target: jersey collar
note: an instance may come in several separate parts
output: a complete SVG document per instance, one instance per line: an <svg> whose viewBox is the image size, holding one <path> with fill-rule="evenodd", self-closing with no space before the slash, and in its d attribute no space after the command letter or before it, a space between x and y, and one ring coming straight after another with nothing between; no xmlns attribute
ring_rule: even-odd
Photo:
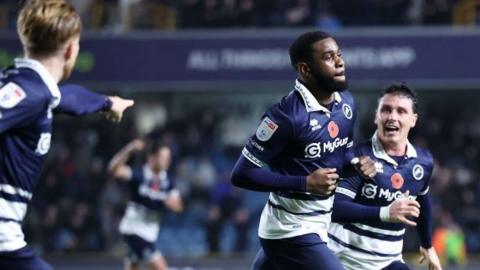
<svg viewBox="0 0 480 270"><path fill-rule="evenodd" d="M150 180L148 181L154 180L152 179L157 176L155 174L148 164L144 164L143 169L144 178ZM167 172L165 171L161 171L157 177L161 180L159 181L165 181L167 177Z"/></svg>
<svg viewBox="0 0 480 270"><path fill-rule="evenodd" d="M382 159L389 163L393 165L398 166L398 163L388 155L385 151L383 146L378 137L377 133L376 131L372 137L372 148L374 156L379 159ZM409 158L415 158L417 157L417 153L413 145L407 140L407 146L406 157Z"/></svg>
<svg viewBox="0 0 480 270"><path fill-rule="evenodd" d="M37 73L41 78L46 85L50 92L53 97L50 103L52 109L57 107L60 102L61 97L61 93L57 84L52 76L45 68L41 63L33 59L25 58L15 58L15 64L16 68L27 68L31 69Z"/></svg>
<svg viewBox="0 0 480 270"><path fill-rule="evenodd" d="M315 97L313 95L306 87L306 86L297 79L295 82L295 90L299 92L304 102L307 112L320 111L327 113L331 113L328 109L321 105L319 103ZM335 101L339 103L342 99L339 93L337 91L333 93Z"/></svg>

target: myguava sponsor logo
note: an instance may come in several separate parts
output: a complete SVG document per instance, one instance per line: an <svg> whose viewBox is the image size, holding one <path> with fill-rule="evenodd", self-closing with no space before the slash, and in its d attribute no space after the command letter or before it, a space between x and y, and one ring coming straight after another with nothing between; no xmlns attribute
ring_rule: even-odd
<svg viewBox="0 0 480 270"><path fill-rule="evenodd" d="M370 184L365 184L362 188L361 192L361 196L362 196L368 199L375 199L377 198L384 199L389 202L400 198L404 196L402 192L400 191L396 191L392 192L391 190L383 188L379 188L377 185L368 183Z"/></svg>
<svg viewBox="0 0 480 270"><path fill-rule="evenodd" d="M322 153L332 153L338 148L344 146L348 143L348 137L344 137L346 138L336 138L335 140L326 142L323 143L319 142L308 144L305 148L305 158L320 158Z"/></svg>

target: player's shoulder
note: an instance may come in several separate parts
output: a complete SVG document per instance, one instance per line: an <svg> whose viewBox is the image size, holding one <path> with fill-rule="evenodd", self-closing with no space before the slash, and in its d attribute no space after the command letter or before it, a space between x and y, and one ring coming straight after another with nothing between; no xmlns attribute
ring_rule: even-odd
<svg viewBox="0 0 480 270"><path fill-rule="evenodd" d="M303 110L305 110L302 102L301 99L298 94L297 91L292 91L287 95L283 96L279 103L276 104L278 104L278 108L288 115L293 115L299 110L303 107Z"/></svg>
<svg viewBox="0 0 480 270"><path fill-rule="evenodd" d="M415 145L413 145L414 148L417 154L417 159L421 161L422 161L428 165L433 165L434 159L433 161L433 156L429 149L427 149L427 148Z"/></svg>
<svg viewBox="0 0 480 270"><path fill-rule="evenodd" d="M340 97L343 103L350 104L350 105L354 105L354 98L350 91L348 90L343 90L345 91L336 92Z"/></svg>
<svg viewBox="0 0 480 270"><path fill-rule="evenodd" d="M296 111L298 106L296 99L292 93L285 96L278 102L269 107L266 112L267 116L276 122L292 121L296 115Z"/></svg>
<svg viewBox="0 0 480 270"><path fill-rule="evenodd" d="M372 141L373 140L369 139L355 144L354 143L353 150L356 156L360 156L367 155L373 157L372 142Z"/></svg>
<svg viewBox="0 0 480 270"><path fill-rule="evenodd" d="M48 103L50 99L48 90L42 80L33 74L13 68L2 71L0 86L0 106L8 109L14 107L21 102L31 104L37 106Z"/></svg>

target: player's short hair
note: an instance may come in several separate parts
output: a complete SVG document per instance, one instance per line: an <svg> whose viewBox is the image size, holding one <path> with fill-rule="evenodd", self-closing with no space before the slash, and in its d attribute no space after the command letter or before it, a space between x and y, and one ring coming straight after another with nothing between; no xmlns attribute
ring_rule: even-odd
<svg viewBox="0 0 480 270"><path fill-rule="evenodd" d="M17 31L25 51L37 56L49 56L55 53L70 39L81 33L82 29L81 19L72 6L64 0L26 0L20 11L17 22Z"/></svg>
<svg viewBox="0 0 480 270"><path fill-rule="evenodd" d="M147 144L147 148L146 151L148 156L152 155L156 155L162 148L170 149L169 145L165 143L162 141L151 141L151 142Z"/></svg>
<svg viewBox="0 0 480 270"><path fill-rule="evenodd" d="M418 107L418 97L416 91L408 86L404 83L393 83L385 89L379 96L379 100L384 96L387 94L403 96L404 97L411 99L412 103L412 108L414 113L417 113Z"/></svg>
<svg viewBox="0 0 480 270"><path fill-rule="evenodd" d="M289 53L292 66L296 69L299 62L308 62L312 60L312 56L313 50L312 45L316 42L327 38L331 38L332 36L326 32L320 31L310 31L312 32L307 32L303 34L296 38L289 48Z"/></svg>

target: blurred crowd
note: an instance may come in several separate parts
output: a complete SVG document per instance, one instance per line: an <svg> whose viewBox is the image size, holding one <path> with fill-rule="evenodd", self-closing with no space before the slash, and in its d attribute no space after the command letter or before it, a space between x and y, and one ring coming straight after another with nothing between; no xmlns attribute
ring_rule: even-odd
<svg viewBox="0 0 480 270"><path fill-rule="evenodd" d="M81 15L86 29L93 30L102 30L118 32L125 32L135 29L153 29L162 30L204 28L217 28L236 27L251 28L274 27L318 27L331 30L343 27L356 26L396 26L419 25L473 25L478 24L480 20L478 15L480 3L474 0L391 0L387 1L373 0L218 0L69 0ZM20 1L12 0L0 0L0 29L4 28L14 29L15 12Z"/></svg>
<svg viewBox="0 0 480 270"><path fill-rule="evenodd" d="M172 256L181 256L253 252L259 247L256 235L259 216L265 202L266 194L241 190L232 186L229 181L230 172L243 146L225 142L225 134L236 134L224 130L226 122L230 117L225 107L208 106L198 110L194 110L169 120L162 126L150 132L149 136L167 142L173 151L174 161L170 174L174 178L186 205L186 211L182 214L165 213L158 244L165 254ZM105 167L112 155L132 139L141 136L136 129L134 117L127 118L120 126L108 124L100 116L87 118L74 124L62 116L56 123L53 145L24 228L32 244L46 252L101 251L113 252L122 250L117 227L127 200L125 186L106 175ZM431 184L434 206L434 244L439 252L452 263L463 263L467 252L480 252L480 191L479 171L480 155L480 118L474 98L458 101L447 95L439 100L421 97L420 121L411 137L412 142L430 148L434 155L436 164ZM361 139L369 138L373 131L372 114L366 114L359 119L357 137ZM417 252L418 243L415 231L410 229L405 242L405 251ZM129 162L138 164L144 161L142 155L137 155ZM460 108L461 103L464 108L454 113L444 107ZM255 125L243 127L238 125L236 130L245 128L253 132Z"/></svg>

